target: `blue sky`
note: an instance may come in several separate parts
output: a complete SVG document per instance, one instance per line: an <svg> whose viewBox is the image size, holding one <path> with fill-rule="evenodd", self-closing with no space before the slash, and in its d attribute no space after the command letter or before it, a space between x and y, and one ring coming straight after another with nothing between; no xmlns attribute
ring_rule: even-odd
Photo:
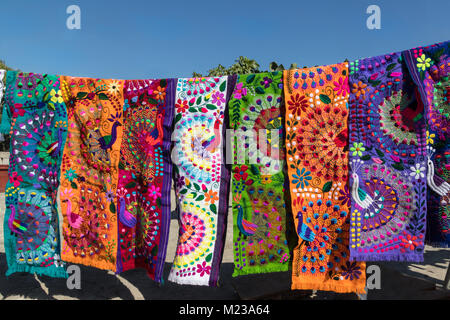
<svg viewBox="0 0 450 320"><path fill-rule="evenodd" d="M322 65L387 53L442 41L450 40L450 0L396 0L392 1L360 0L291 0L264 1L170 0L130 0L126 1L100 0L24 0L20 1L4 0L1 5L0 34L0 58L12 67L31 72L90 77L130 79L143 78L188 77L195 71L203 73L218 64L228 66L241 55L256 59L265 70L273 60L288 66L295 61L300 66ZM81 30L67 30L66 25L66 7L75 3L81 7ZM366 9L371 3L381 7L381 30L370 30L366 28Z"/></svg>

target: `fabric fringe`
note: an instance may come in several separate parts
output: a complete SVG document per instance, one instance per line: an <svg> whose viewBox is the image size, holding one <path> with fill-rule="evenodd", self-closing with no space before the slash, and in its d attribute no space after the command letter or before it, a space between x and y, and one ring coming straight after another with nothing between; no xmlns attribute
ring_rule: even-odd
<svg viewBox="0 0 450 320"><path fill-rule="evenodd" d="M289 271L290 267L291 266L287 263L280 265L269 265L262 267L247 268L243 270L238 269L234 269L234 271L232 275L232 277L242 276L256 274L263 274L267 273L284 272Z"/></svg>
<svg viewBox="0 0 450 320"><path fill-rule="evenodd" d="M9 266L6 275L8 277L14 273L21 272L25 272L42 276L42 275L54 278L69 278L65 267L54 267L56 266L48 267L39 267L27 265L26 264L22 265L15 263L13 265Z"/></svg>
<svg viewBox="0 0 450 320"><path fill-rule="evenodd" d="M297 281L292 283L291 290L311 290L328 291L332 291L338 293L349 293L366 294L365 285L365 281L363 286L352 286L335 283L327 283L309 282L302 280ZM336 281L334 280L328 280L331 281Z"/></svg>
<svg viewBox="0 0 450 320"><path fill-rule="evenodd" d="M86 260L82 258L70 256L65 256L67 255L62 254L61 260L67 263L78 264L86 266L91 267L97 268L103 270L112 271L115 273L117 272L115 263L111 263L111 262L106 263L101 261L91 260Z"/></svg>
<svg viewBox="0 0 450 320"><path fill-rule="evenodd" d="M181 278L176 276L172 276L172 274L170 274L168 278L168 281L181 285L186 285L205 286L210 286L208 277L204 279L207 280L203 282L205 283L198 283L199 279L195 279L190 277Z"/></svg>
<svg viewBox="0 0 450 320"><path fill-rule="evenodd" d="M400 253L396 254L380 254L374 253L372 254L351 254L350 261L360 261L371 262L375 261L379 262L386 261L411 262L423 262L424 258L423 259L423 254L404 254Z"/></svg>

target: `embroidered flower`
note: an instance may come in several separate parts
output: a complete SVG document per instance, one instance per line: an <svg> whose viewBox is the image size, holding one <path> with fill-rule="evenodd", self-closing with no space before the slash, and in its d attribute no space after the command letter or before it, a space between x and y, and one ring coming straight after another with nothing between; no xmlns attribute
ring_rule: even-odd
<svg viewBox="0 0 450 320"><path fill-rule="evenodd" d="M66 170L64 174L66 179L70 181L71 182L78 177L77 173L71 168L67 170Z"/></svg>
<svg viewBox="0 0 450 320"><path fill-rule="evenodd" d="M201 264L197 264L197 274L201 274L199 275L202 277L206 274L210 275L211 266L206 266L206 261L202 261L204 262Z"/></svg>
<svg viewBox="0 0 450 320"><path fill-rule="evenodd" d="M111 94L116 95L120 90L120 85L118 81L110 81L112 82L108 84L108 92Z"/></svg>
<svg viewBox="0 0 450 320"><path fill-rule="evenodd" d="M347 82L347 77L343 78L339 78L339 80L338 82L334 81L333 83L335 87L334 90L335 92L336 90L336 94L339 95L345 96L346 94L350 92L349 89L348 80Z"/></svg>
<svg viewBox="0 0 450 320"><path fill-rule="evenodd" d="M410 249L411 251L415 250L415 248L419 246L419 243L415 240L419 239L415 236L411 236L409 233L408 235L407 233L406 238L402 238L402 243L400 244L403 248Z"/></svg>
<svg viewBox="0 0 450 320"><path fill-rule="evenodd" d="M292 96L290 101L288 101L288 105L289 105L288 109L292 111L295 114L300 115L302 111L305 112L306 112L306 108L308 107L308 103L306 98L304 96L297 93L298 94L292 95Z"/></svg>
<svg viewBox="0 0 450 320"><path fill-rule="evenodd" d="M237 167L239 166L235 167L234 172L235 172L234 177L237 180L235 181L239 181L242 179L243 181L247 179L248 175L248 173L246 172L248 168L246 165L241 165L243 166Z"/></svg>
<svg viewBox="0 0 450 320"><path fill-rule="evenodd" d="M153 91L153 95L154 94L156 99L160 101L164 100L164 99L166 95L166 91L165 93L166 88L161 88L159 85L156 90Z"/></svg>
<svg viewBox="0 0 450 320"><path fill-rule="evenodd" d="M360 80L357 84L355 83L352 84L352 93L355 94L356 98L358 98L359 99L362 94L362 98L365 99L365 94L370 91L370 88L367 88L367 84L366 84L361 81Z"/></svg>
<svg viewBox="0 0 450 320"><path fill-rule="evenodd" d="M185 100L178 99L176 105L177 113L185 113L188 108L189 108L188 104L189 103Z"/></svg>
<svg viewBox="0 0 450 320"><path fill-rule="evenodd" d="M73 197L74 195L73 190L70 188L66 188L62 190L60 196L62 201L63 200L67 200Z"/></svg>
<svg viewBox="0 0 450 320"><path fill-rule="evenodd" d="M57 103L61 104L65 101L63 99L61 90L55 91L57 90L53 89L50 92L50 99L53 103Z"/></svg>
<svg viewBox="0 0 450 320"><path fill-rule="evenodd" d="M220 92L216 92L212 94L212 102L213 104L217 104L217 106L221 106L222 103L225 103L224 94Z"/></svg>
<svg viewBox="0 0 450 320"><path fill-rule="evenodd" d="M428 131L426 131L426 140L427 144L433 144L434 142L434 140L433 139L437 136L433 133L429 134L431 133Z"/></svg>
<svg viewBox="0 0 450 320"><path fill-rule="evenodd" d="M301 188L304 188L309 185L309 180L312 180L312 177L310 176L311 172L305 170L307 169L303 168L301 170L297 168L297 170L296 174L291 175L293 176L292 184L296 184L296 188L299 188L301 185Z"/></svg>
<svg viewBox="0 0 450 320"><path fill-rule="evenodd" d="M106 191L105 195L106 199L108 202L112 202L114 199L114 194L111 190L107 190L109 191Z"/></svg>
<svg viewBox="0 0 450 320"><path fill-rule="evenodd" d="M264 86L265 88L269 88L270 84L273 82L272 79L271 79L268 77L264 77L262 81L260 81L260 84Z"/></svg>
<svg viewBox="0 0 450 320"><path fill-rule="evenodd" d="M342 275L346 280L351 279L349 280L359 279L359 277L362 273L359 266L358 267L356 262L349 263L351 262L347 261L345 266L341 266L342 271Z"/></svg>
<svg viewBox="0 0 450 320"><path fill-rule="evenodd" d="M235 88L234 93L234 98L237 99L242 99L242 97L247 95L247 88L243 87L243 83L238 83Z"/></svg>
<svg viewBox="0 0 450 320"><path fill-rule="evenodd" d="M176 179L176 183L175 181L176 187L177 189L181 189L185 184L185 178L181 176L178 176Z"/></svg>
<svg viewBox="0 0 450 320"><path fill-rule="evenodd" d="M431 58L426 58L425 54L422 54L421 56L417 58L417 66L419 70L425 71L426 69L426 68L430 67L430 64Z"/></svg>
<svg viewBox="0 0 450 320"><path fill-rule="evenodd" d="M362 152L366 150L364 146L363 148L363 143L361 142L355 142L351 148L350 147L350 151L353 152L352 155L353 156L359 155L357 156L361 157L362 156Z"/></svg>
<svg viewBox="0 0 450 320"><path fill-rule="evenodd" d="M157 198L161 197L161 195L160 188L155 186L156 185L152 185L150 188L149 192L149 196L153 198L154 202Z"/></svg>
<svg viewBox="0 0 450 320"><path fill-rule="evenodd" d="M215 203L215 201L219 200L218 196L216 191L209 190L206 194L205 192L205 201L210 203L213 204Z"/></svg>
<svg viewBox="0 0 450 320"><path fill-rule="evenodd" d="M426 168L419 163L416 163L415 166L410 167L411 171L410 176L414 177L416 180L420 178L424 178L425 176L425 172L424 174L425 169Z"/></svg>
<svg viewBox="0 0 450 320"><path fill-rule="evenodd" d="M346 183L344 189L340 189L339 191L339 195L338 199L341 203L341 205L345 205L350 206L350 197L351 197L348 186Z"/></svg>
<svg viewBox="0 0 450 320"><path fill-rule="evenodd" d="M18 175L19 174L15 171L11 174L13 175L9 177L9 182L14 185L15 189L16 188L20 185L23 180L22 176Z"/></svg>

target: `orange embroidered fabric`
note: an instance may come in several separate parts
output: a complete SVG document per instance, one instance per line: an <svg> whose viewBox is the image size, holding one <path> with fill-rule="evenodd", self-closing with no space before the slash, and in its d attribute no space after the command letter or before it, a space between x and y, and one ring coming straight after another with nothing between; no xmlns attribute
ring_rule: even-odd
<svg viewBox="0 0 450 320"><path fill-rule="evenodd" d="M118 178L118 167L123 129L123 89L124 81L66 77L61 77L61 86L68 113L68 134L64 150L61 171L61 186L60 190L61 208L63 216L63 231L62 260L67 262L76 263L116 271L116 264L118 233L117 228L117 209L116 193Z"/></svg>
<svg viewBox="0 0 450 320"><path fill-rule="evenodd" d="M350 218L349 212L350 196L348 185L348 131L347 127L348 109L347 103L349 95L348 76L348 66L344 63L334 65L304 69L288 70L284 71L284 86L286 106L286 144L288 169L292 206L296 229L299 237L299 243L293 253L292 289L335 291L341 293L350 292L365 293L365 262L349 262L349 249L348 245Z"/></svg>

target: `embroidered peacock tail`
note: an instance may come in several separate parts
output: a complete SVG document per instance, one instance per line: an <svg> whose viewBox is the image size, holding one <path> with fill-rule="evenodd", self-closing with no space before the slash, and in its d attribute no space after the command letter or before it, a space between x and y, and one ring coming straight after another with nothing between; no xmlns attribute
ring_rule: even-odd
<svg viewBox="0 0 450 320"><path fill-rule="evenodd" d="M286 103L286 147L292 209L299 241L293 252L292 279L292 289L315 290L329 290L337 292L364 292L365 282L365 262L349 262L349 244L350 222L349 205L352 192L348 185L348 132L347 121L349 113L348 106L349 89L348 82L348 65L343 63L330 66L284 71L284 88Z"/></svg>
<svg viewBox="0 0 450 320"><path fill-rule="evenodd" d="M118 230L119 240L117 266L117 272L125 271L137 267L142 267L146 269L149 276L157 282L161 283L167 245L170 220L170 192L172 176L171 171L170 146L171 142L170 131L173 118L173 98L175 91L175 82L172 78L168 80L126 80L124 86L124 125L119 167L119 176L117 193L118 201Z"/></svg>
<svg viewBox="0 0 450 320"><path fill-rule="evenodd" d="M350 180L352 198L350 240L350 252L352 260L373 261L393 260L404 261L422 261L424 247L426 207L426 178L427 170L425 138L424 106L420 99L400 53L394 53L350 62L350 114L349 118L350 142L349 154L351 175Z"/></svg>
<svg viewBox="0 0 450 320"><path fill-rule="evenodd" d="M233 276L281 271L287 271L289 267L290 256L287 238L287 226L286 207L284 199L285 188L284 183L285 177L282 170L284 165L283 122L281 117L282 97L282 72L240 75L229 103L230 111L230 126L234 131L234 141L232 173L232 198L234 225L233 231L234 253L234 271Z"/></svg>
<svg viewBox="0 0 450 320"><path fill-rule="evenodd" d="M64 265L59 262L60 252L59 225L56 201L60 178L60 166L62 158L62 147L65 143L67 132L67 116L66 107L62 98L59 78L56 76L10 71L6 73L6 92L2 120L2 132L11 134L10 151L9 178L5 193L6 205L4 234L6 255L8 264L7 275L17 272L27 272L41 274L53 277L67 277Z"/></svg>
<svg viewBox="0 0 450 320"><path fill-rule="evenodd" d="M206 78L196 78L178 79L175 96L174 145L172 153L174 157L175 185L175 191L177 196L179 219L179 236L176 254L169 276L169 281L184 284L217 286L220 264L222 257L225 235L226 218L228 209L228 188L229 174L225 166L222 150L224 143L224 120L227 101L233 87L234 77L208 77Z"/></svg>
<svg viewBox="0 0 450 320"><path fill-rule="evenodd" d="M409 72L418 88L419 96L425 107L427 158L427 184L428 188L427 199L428 210L425 242L436 247L450 247L450 241L450 125L450 82L449 78L450 70L450 41L442 43L429 46L416 48L403 52Z"/></svg>
<svg viewBox="0 0 450 320"><path fill-rule="evenodd" d="M124 81L68 77L64 76L61 80L62 84L62 97L67 105L68 115L68 135L64 150L61 168L62 172L60 193L62 201L61 206L64 219L63 230L64 237L63 242L62 259L68 262L81 264L116 271L118 240L117 218L118 202L116 195L119 172L119 159L123 130L123 108L124 102L123 89Z"/></svg>

